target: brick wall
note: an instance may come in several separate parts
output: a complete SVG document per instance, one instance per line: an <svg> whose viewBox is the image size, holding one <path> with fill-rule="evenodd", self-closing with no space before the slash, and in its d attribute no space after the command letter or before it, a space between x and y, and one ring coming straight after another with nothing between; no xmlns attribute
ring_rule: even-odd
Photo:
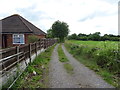
<svg viewBox="0 0 120 90"><path fill-rule="evenodd" d="M7 47L17 46L20 44L13 44L13 35L11 34L3 34L6 35L7 39L6 37L6 40L4 40L4 44L5 42ZM24 34L25 42L25 44L28 44L28 36L33 34ZM40 38L45 38L45 35L36 35ZM7 48L5 47L3 46L3 48ZM2 41L2 43L3 43L3 42Z"/></svg>
<svg viewBox="0 0 120 90"><path fill-rule="evenodd" d="M40 38L46 38L46 36L44 35L36 35Z"/></svg>
<svg viewBox="0 0 120 90"><path fill-rule="evenodd" d="M12 34L7 34L7 40L6 44L7 42L7 47L11 47L13 45L12 42Z"/></svg>

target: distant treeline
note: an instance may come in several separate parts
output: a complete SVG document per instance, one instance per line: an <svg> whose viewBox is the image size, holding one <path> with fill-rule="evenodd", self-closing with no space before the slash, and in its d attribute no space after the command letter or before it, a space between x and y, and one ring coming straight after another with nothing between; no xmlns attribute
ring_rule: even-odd
<svg viewBox="0 0 120 90"><path fill-rule="evenodd" d="M89 40L98 41L107 41L105 40L114 41L120 41L120 35L107 34L103 34L105 35L103 36L102 37L100 32L96 32L92 34L87 34L89 35L85 34L81 34L83 33L78 34L78 35L74 33L74 34L68 36L68 40L81 40L85 41Z"/></svg>

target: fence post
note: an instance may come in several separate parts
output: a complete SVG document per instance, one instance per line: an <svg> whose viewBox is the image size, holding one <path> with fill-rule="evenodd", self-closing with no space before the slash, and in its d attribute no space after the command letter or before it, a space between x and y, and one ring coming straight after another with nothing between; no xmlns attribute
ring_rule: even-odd
<svg viewBox="0 0 120 90"><path fill-rule="evenodd" d="M38 43L39 47L39 51L41 48L41 38L39 41L39 45Z"/></svg>
<svg viewBox="0 0 120 90"><path fill-rule="evenodd" d="M40 43L40 51L43 46L43 40L41 38Z"/></svg>
<svg viewBox="0 0 120 90"><path fill-rule="evenodd" d="M47 48L47 39L45 39L45 48Z"/></svg>
<svg viewBox="0 0 120 90"><path fill-rule="evenodd" d="M25 61L26 67L27 65L26 58ZM23 53L24 57L25 58L25 53Z"/></svg>
<svg viewBox="0 0 120 90"><path fill-rule="evenodd" d="M50 39L48 39L48 48L50 45Z"/></svg>
<svg viewBox="0 0 120 90"><path fill-rule="evenodd" d="M20 53L19 52L19 46L16 46L16 54ZM17 55L17 62L19 62L19 55Z"/></svg>
<svg viewBox="0 0 120 90"><path fill-rule="evenodd" d="M46 39L46 48L48 48L48 39Z"/></svg>
<svg viewBox="0 0 120 90"><path fill-rule="evenodd" d="M37 57L37 41L35 44L35 51Z"/></svg>
<svg viewBox="0 0 120 90"><path fill-rule="evenodd" d="M31 42L29 45L29 54L30 64L31 62Z"/></svg>
<svg viewBox="0 0 120 90"><path fill-rule="evenodd" d="M43 39L43 47L45 50L46 46L46 41L47 40Z"/></svg>
<svg viewBox="0 0 120 90"><path fill-rule="evenodd" d="M48 39L48 48L50 45L50 39Z"/></svg>
<svg viewBox="0 0 120 90"><path fill-rule="evenodd" d="M41 48L44 48L44 42L42 38L41 41Z"/></svg>
<svg viewBox="0 0 120 90"><path fill-rule="evenodd" d="M51 45L53 45L53 39L51 39Z"/></svg>
<svg viewBox="0 0 120 90"><path fill-rule="evenodd" d="M48 47L49 40L47 38L47 49Z"/></svg>
<svg viewBox="0 0 120 90"><path fill-rule="evenodd" d="M47 48L47 44L48 40L46 38L45 40L45 48Z"/></svg>

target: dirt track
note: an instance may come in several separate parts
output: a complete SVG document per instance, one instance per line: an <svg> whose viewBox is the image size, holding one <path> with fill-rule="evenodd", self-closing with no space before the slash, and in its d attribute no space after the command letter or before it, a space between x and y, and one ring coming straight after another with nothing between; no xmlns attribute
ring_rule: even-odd
<svg viewBox="0 0 120 90"><path fill-rule="evenodd" d="M74 70L72 75L67 73L63 66L63 63L59 61L57 50L58 46L57 44L52 54L51 59L49 71L50 72L49 75L49 87L52 88L112 88L114 87L110 85L103 80L100 76L96 75L97 74L93 71L89 69L79 62L74 58L73 58L71 54L70 55L64 46L63 44L62 47L62 48L69 61L69 63L73 66Z"/></svg>

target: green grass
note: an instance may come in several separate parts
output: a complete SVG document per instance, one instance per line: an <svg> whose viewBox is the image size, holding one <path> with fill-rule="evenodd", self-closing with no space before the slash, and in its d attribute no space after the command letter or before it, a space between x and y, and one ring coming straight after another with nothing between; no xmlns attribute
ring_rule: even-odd
<svg viewBox="0 0 120 90"><path fill-rule="evenodd" d="M58 47L58 51L59 61L63 62L64 66L65 70L66 68L67 73L72 74L73 74L73 67L70 63L69 65L69 61L64 53L62 48L61 45L61 43Z"/></svg>
<svg viewBox="0 0 120 90"><path fill-rule="evenodd" d="M105 47L116 48L118 47L118 43L120 42L116 41L87 41L73 40L68 40L67 43L73 43L79 45L87 45L92 46L103 47L107 46Z"/></svg>
<svg viewBox="0 0 120 90"><path fill-rule="evenodd" d="M65 55L62 49L61 44L58 46L58 51L59 61L64 62L68 62L68 60Z"/></svg>
<svg viewBox="0 0 120 90"><path fill-rule="evenodd" d="M73 66L71 64L67 63L65 64L64 65L65 70L66 69L68 73L73 74Z"/></svg>
<svg viewBox="0 0 120 90"><path fill-rule="evenodd" d="M95 72L103 77L103 79L112 85L116 87L118 87L118 78L116 73L120 72L119 71L119 66L120 66L118 62L117 64L115 60L114 62L114 60L118 59L116 55L115 53L114 55L114 52L119 53L117 52L118 50L118 42L104 41L106 42L96 41L82 41L70 40L65 43L65 46L70 53L73 54L73 55L75 58L86 66L95 71Z"/></svg>
<svg viewBox="0 0 120 90"><path fill-rule="evenodd" d="M55 45L49 48L44 52L43 52L39 55L35 59L26 69L16 82L12 87L12 89L16 90L18 88L47 88L48 86L47 87L48 79L48 66L51 56L53 50ZM32 73L34 72L32 71L36 72L36 75Z"/></svg>

